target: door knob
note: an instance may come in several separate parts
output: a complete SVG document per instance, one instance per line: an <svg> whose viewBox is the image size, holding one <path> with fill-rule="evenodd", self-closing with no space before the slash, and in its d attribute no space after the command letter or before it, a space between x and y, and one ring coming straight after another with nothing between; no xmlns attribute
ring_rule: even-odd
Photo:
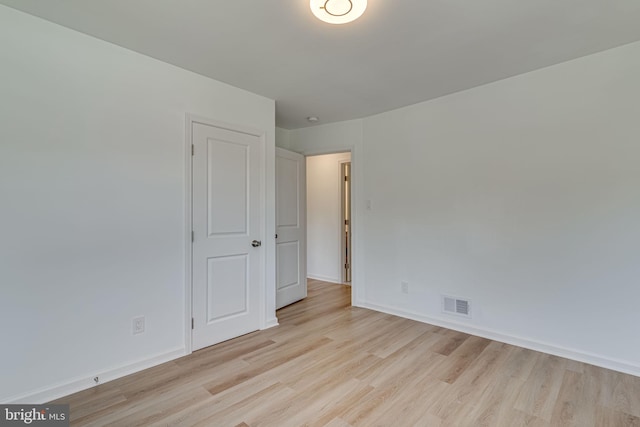
<svg viewBox="0 0 640 427"><path fill-rule="evenodd" d="M252 246L255 247L260 247L261 245L261 241L257 240L253 240L252 242Z"/></svg>

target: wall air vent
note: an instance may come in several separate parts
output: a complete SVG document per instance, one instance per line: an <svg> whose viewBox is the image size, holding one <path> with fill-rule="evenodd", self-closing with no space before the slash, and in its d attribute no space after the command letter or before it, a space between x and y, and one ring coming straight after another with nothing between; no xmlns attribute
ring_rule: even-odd
<svg viewBox="0 0 640 427"><path fill-rule="evenodd" d="M442 295L442 311L448 314L452 314L471 318L471 303L469 300L453 297Z"/></svg>

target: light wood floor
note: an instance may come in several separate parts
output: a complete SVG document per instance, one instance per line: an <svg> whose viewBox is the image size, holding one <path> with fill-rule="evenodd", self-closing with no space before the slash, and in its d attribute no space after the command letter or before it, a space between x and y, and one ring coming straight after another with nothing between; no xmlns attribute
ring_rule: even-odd
<svg viewBox="0 0 640 427"><path fill-rule="evenodd" d="M279 327L251 334L197 352L191 355L59 400L71 404L71 425L162 426L405 426L592 426L603 427L640 426L640 378L368 310L350 307L350 287L310 280L308 299L278 311Z"/></svg>

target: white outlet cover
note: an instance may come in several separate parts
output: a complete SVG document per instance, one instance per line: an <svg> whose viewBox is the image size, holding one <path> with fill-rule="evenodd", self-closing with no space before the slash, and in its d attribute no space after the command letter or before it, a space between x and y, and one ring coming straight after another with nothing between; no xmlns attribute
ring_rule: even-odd
<svg viewBox="0 0 640 427"><path fill-rule="evenodd" d="M135 318L134 318L132 322L133 327L132 331L134 335L141 334L144 332L145 328L145 318L144 316L140 316Z"/></svg>

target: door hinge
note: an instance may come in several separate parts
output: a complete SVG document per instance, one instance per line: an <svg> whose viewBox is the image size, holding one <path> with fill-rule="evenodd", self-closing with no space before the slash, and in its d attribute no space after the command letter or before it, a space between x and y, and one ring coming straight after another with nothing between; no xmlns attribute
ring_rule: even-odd
<svg viewBox="0 0 640 427"><path fill-rule="evenodd" d="M191 328L193 331L194 327L194 318L192 318L191 321Z"/></svg>
<svg viewBox="0 0 640 427"><path fill-rule="evenodd" d="M193 157L194 154L194 145L192 143L191 149L192 147L191 153Z"/></svg>
<svg viewBox="0 0 640 427"><path fill-rule="evenodd" d="M345 269L349 269L350 268L350 264L346 263L348 264L345 264Z"/></svg>
<svg viewBox="0 0 640 427"><path fill-rule="evenodd" d="M194 241L194 231L192 231L191 236L192 244Z"/></svg>

